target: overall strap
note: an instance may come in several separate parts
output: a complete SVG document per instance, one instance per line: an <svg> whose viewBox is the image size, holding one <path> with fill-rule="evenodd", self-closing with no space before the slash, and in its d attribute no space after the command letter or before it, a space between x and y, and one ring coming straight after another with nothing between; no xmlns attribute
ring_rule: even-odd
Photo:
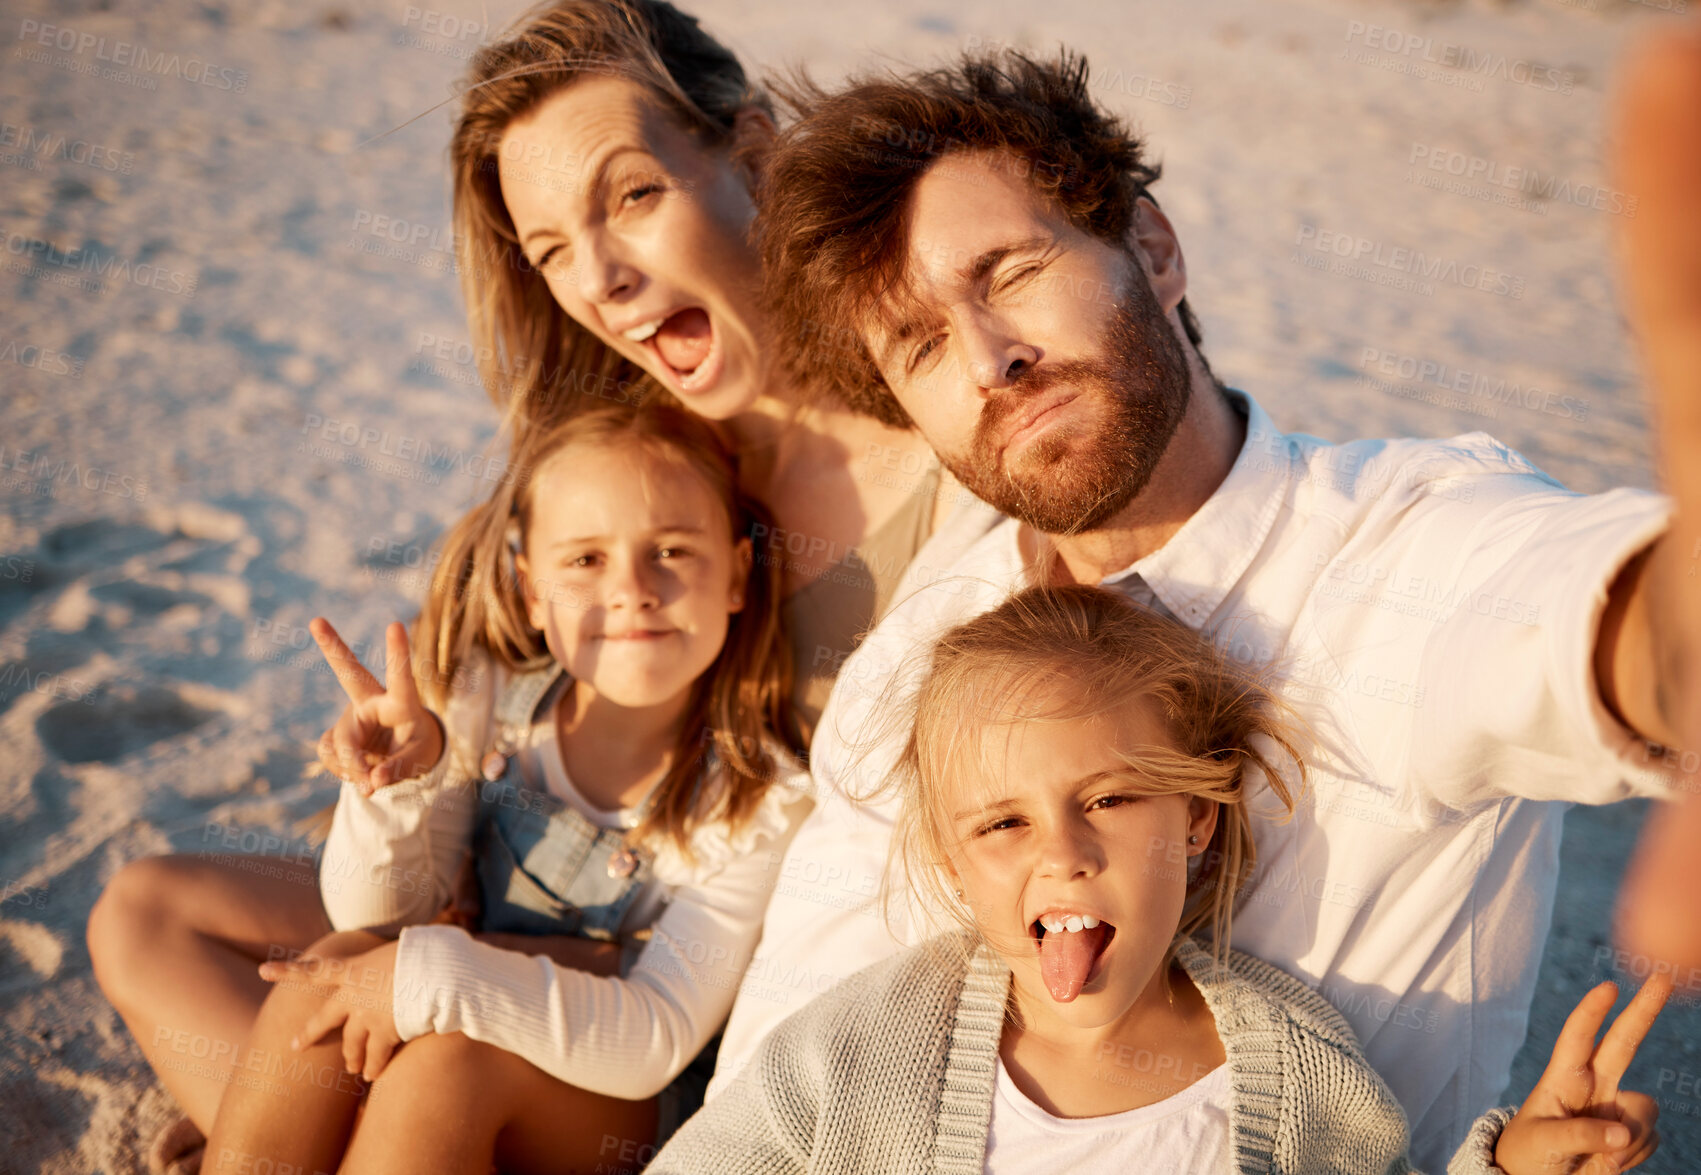
<svg viewBox="0 0 1701 1175"><path fill-rule="evenodd" d="M512 675L504 685L493 709L492 749L504 755L511 754L522 744L535 716L539 704L566 671L554 663L540 669Z"/></svg>

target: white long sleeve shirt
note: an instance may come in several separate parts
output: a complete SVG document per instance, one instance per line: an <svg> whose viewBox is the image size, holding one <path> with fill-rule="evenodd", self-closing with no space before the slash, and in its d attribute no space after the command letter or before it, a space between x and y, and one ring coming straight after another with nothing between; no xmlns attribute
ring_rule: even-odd
<svg viewBox="0 0 1701 1175"><path fill-rule="evenodd" d="M621 937L647 927L650 938L623 976L596 976L534 956L479 942L458 926L426 925L448 902L473 833L478 810L475 766L482 751L503 674L480 672L481 688L453 702L444 718L451 746L432 773L365 795L345 784L321 862L321 895L334 928L400 932L392 1007L403 1041L431 1032L459 1032L514 1053L568 1084L629 1100L654 1096L684 1068L721 1026L758 939L774 866L810 805L807 773L779 747L770 748L783 768L750 823L730 837L724 824L705 828L693 839L694 864L666 845L655 851L651 879L628 909ZM527 786L556 795L603 827L631 827L638 810L603 811L588 804L566 776L550 719L535 722L516 753Z"/></svg>
<svg viewBox="0 0 1701 1175"><path fill-rule="evenodd" d="M1486 435L1336 444L1277 431L1258 404L1245 397L1247 439L1225 481L1164 547L1103 582L1208 633L1237 663L1274 666L1276 692L1307 720L1315 737L1309 785L1291 822L1273 820L1253 796L1258 866L1235 916L1233 945L1306 980L1340 1008L1409 1116L1417 1166L1440 1169L1479 1113L1496 1103L1522 1042L1555 894L1562 817L1568 805L1667 793L1672 784L1599 700L1592 658L1608 589L1624 565L1664 531L1670 503L1659 495L1624 489L1587 497L1570 492ZM924 546L895 605L842 669L810 751L819 802L779 865L764 935L724 1034L713 1099L777 1022L843 978L932 932L924 910L887 922L879 901L896 801L858 802L882 784L902 746L889 714L913 699L922 650L947 628L988 610L1029 582L1015 522L967 514L960 523L980 532L942 558Z"/></svg>

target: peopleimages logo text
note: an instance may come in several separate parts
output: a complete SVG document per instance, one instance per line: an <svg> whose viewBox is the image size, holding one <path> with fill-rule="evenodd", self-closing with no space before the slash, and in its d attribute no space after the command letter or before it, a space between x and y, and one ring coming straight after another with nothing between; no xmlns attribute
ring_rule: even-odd
<svg viewBox="0 0 1701 1175"><path fill-rule="evenodd" d="M176 77L181 80L239 94L245 93L249 78L247 71L217 66L192 55L187 56L174 52L154 52L137 43L120 40L110 41L104 36L30 19L22 19L18 39L79 56L91 53L96 60L148 74Z"/></svg>

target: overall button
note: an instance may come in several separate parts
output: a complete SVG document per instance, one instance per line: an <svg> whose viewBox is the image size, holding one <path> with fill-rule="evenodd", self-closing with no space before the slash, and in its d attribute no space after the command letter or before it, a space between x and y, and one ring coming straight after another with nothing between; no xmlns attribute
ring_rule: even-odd
<svg viewBox="0 0 1701 1175"><path fill-rule="evenodd" d="M629 877L637 870L638 860L635 854L627 849L622 849L610 855L607 865L607 873L610 878L621 879Z"/></svg>

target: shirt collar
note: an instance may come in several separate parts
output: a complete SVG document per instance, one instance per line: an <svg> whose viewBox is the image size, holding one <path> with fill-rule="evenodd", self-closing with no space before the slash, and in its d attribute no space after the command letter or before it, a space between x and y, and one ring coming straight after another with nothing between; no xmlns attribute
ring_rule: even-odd
<svg viewBox="0 0 1701 1175"><path fill-rule="evenodd" d="M1268 415L1248 393L1225 388L1227 396L1247 417L1247 432L1241 449L1225 480L1164 546L1101 581L1107 587L1137 574L1175 616L1195 629L1203 626L1242 577L1268 537L1285 500L1292 471L1286 435L1276 432Z"/></svg>

